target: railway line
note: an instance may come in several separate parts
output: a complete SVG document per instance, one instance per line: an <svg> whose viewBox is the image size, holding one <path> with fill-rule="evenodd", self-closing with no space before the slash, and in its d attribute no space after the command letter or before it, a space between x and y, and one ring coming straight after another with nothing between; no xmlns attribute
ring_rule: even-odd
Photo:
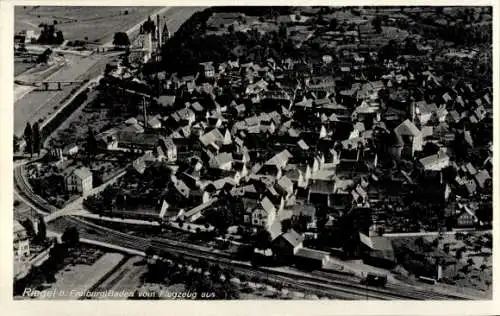
<svg viewBox="0 0 500 316"><path fill-rule="evenodd" d="M298 274L279 271L264 267L254 267L248 263L235 260L228 254L215 251L211 249L170 239L158 238L146 238L134 236L89 222L72 216L59 219L63 225L54 229L62 232L65 227L74 226L79 228L80 234L83 238L92 239L136 250L144 251L148 248L159 254L166 252L176 254L190 260L197 261L204 259L222 266L228 267L245 274L261 277L265 275L267 279L287 285L293 288L341 299L372 299L385 300L404 299L423 300L434 299L438 300L449 299L465 299L458 295L432 292L400 284L389 284L384 288L378 288L359 284L359 281L350 276L345 276L322 271L315 271L307 275L303 273ZM38 207L40 213L48 214L57 211L56 207L50 205L44 200L32 192L24 176L24 165L15 168L14 173L15 186L19 193Z"/></svg>
<svg viewBox="0 0 500 316"><path fill-rule="evenodd" d="M174 253L190 260L197 261L202 259L237 270L245 274L253 274L260 277L265 275L267 279L289 285L294 288L305 290L312 293L333 296L340 299L373 299L384 300L407 299L419 300L436 299L463 299L462 297L418 290L400 285L389 285L385 288L378 288L359 284L359 281L329 273L316 272L310 275L296 274L273 270L265 267L254 267L248 263L235 260L228 254L216 252L210 249L204 249L204 247L183 243L173 240L155 238L151 239L133 236L75 218L66 218L76 225L86 226L92 231L94 236L85 236L85 238L95 238L97 233L106 242L143 251L148 248L159 254L165 252Z"/></svg>

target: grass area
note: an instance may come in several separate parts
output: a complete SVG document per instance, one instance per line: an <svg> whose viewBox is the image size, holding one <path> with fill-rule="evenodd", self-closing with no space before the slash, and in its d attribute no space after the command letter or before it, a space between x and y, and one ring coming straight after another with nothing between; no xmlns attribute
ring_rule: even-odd
<svg viewBox="0 0 500 316"><path fill-rule="evenodd" d="M15 61L14 64L14 76L17 76L21 74L34 67L36 64L29 61L26 62L22 61Z"/></svg>
<svg viewBox="0 0 500 316"><path fill-rule="evenodd" d="M136 256L138 257L133 257L128 260L122 265L112 274L96 288L96 291L103 291L112 290L116 292L124 291L125 292L129 292L133 289L140 287L143 283L143 276L147 271L147 266L145 265L144 258ZM107 299L104 297L99 297L99 299ZM118 297L115 299L124 299L119 297Z"/></svg>
<svg viewBox="0 0 500 316"><path fill-rule="evenodd" d="M84 295L85 291L89 290L95 284L107 273L115 267L123 259L123 255L115 253L108 253L103 255L91 265L87 264L75 263L81 260L78 258L73 258L72 260L64 270L59 271L56 275L56 282L53 283L48 290L54 289L61 294L57 297L60 299L76 299Z"/></svg>
<svg viewBox="0 0 500 316"><path fill-rule="evenodd" d="M87 39L88 42L97 43L103 43L108 40L110 40L115 32L125 31L129 28L142 21L146 16L155 12L162 7L104 7L50 6L24 7L18 6L15 10L15 32L27 29L38 31L38 25L42 23L53 23L54 20L58 21L56 27L62 31L65 39L70 41Z"/></svg>
<svg viewBox="0 0 500 316"><path fill-rule="evenodd" d="M25 284L25 288L30 288L49 291L54 289L57 297L47 299L66 299L70 298L75 299L76 295L70 293L73 290L83 290L93 285L107 272L115 266L123 256L116 254L104 254L99 248L83 245L73 248L72 247L57 268L55 275L55 280L49 281L44 275L43 269L38 269L30 278L27 284ZM19 299L25 299L29 297L15 297Z"/></svg>
<svg viewBox="0 0 500 316"><path fill-rule="evenodd" d="M84 141L87 137L89 128L91 128L95 135L123 123L127 119L135 115L137 111L137 104L140 104L132 97L128 96L120 98L116 96L114 91L107 92L97 89L91 91L88 95L87 101L67 118L55 132L50 135L46 142L51 147L62 147L68 144Z"/></svg>

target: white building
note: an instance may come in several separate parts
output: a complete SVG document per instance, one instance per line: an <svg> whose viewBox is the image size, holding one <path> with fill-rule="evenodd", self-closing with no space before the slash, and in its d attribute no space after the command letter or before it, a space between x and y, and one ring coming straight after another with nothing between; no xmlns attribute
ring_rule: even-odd
<svg viewBox="0 0 500 316"><path fill-rule="evenodd" d="M92 172L88 168L82 167L72 171L65 179L66 187L69 192L76 192L80 193L84 195L88 194L92 188Z"/></svg>

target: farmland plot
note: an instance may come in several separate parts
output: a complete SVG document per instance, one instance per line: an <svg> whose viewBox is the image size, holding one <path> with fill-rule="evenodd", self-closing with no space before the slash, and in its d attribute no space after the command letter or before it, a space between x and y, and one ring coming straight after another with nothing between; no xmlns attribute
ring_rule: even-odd
<svg viewBox="0 0 500 316"><path fill-rule="evenodd" d="M65 39L70 41L79 40L86 40L93 43L99 44L111 39L115 32L125 31L132 26L144 20L146 16L158 11L162 7L88 7L66 6L40 6L36 7L16 7L15 12L15 31L18 32L27 29L36 30L38 33L38 26L42 23L52 23L57 20L56 27L62 31Z"/></svg>

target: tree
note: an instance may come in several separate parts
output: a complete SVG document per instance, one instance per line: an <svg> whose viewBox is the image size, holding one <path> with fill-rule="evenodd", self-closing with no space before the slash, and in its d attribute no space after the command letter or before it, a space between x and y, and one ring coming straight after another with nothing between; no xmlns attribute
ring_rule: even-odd
<svg viewBox="0 0 500 316"><path fill-rule="evenodd" d="M450 251L450 246L447 244L445 244L443 248L443 250L447 255Z"/></svg>
<svg viewBox="0 0 500 316"><path fill-rule="evenodd" d="M127 33L123 32L117 32L114 34L113 45L116 47L121 48L125 48L129 46L130 46L130 41L128 36Z"/></svg>
<svg viewBox="0 0 500 316"><path fill-rule="evenodd" d="M482 245L478 244L477 243L474 247L474 251L479 253L482 252Z"/></svg>
<svg viewBox="0 0 500 316"><path fill-rule="evenodd" d="M381 16L376 16L372 21L372 25L375 29L377 33L381 33L382 32L382 28L381 27L382 21L380 17Z"/></svg>
<svg viewBox="0 0 500 316"><path fill-rule="evenodd" d="M36 235L36 234L33 222L32 221L30 218L28 218L23 221L22 220L22 225L26 230L28 236L31 237L35 237Z"/></svg>
<svg viewBox="0 0 500 316"><path fill-rule="evenodd" d="M57 31L55 37L55 43L58 44L62 44L64 41L64 37L62 31Z"/></svg>
<svg viewBox="0 0 500 316"><path fill-rule="evenodd" d="M281 229L283 233L285 233L289 231L292 227L292 221L290 219L286 219L281 222Z"/></svg>
<svg viewBox="0 0 500 316"><path fill-rule="evenodd" d="M151 33L154 35L156 28L154 21L150 18L152 17L148 17L148 20L142 25L142 29L144 33L149 34L147 33Z"/></svg>
<svg viewBox="0 0 500 316"><path fill-rule="evenodd" d="M18 143L20 142L19 138L15 135L13 137L13 151L15 152L19 151L20 148L19 147L20 144Z"/></svg>
<svg viewBox="0 0 500 316"><path fill-rule="evenodd" d="M38 155L39 155L41 148L41 135L38 122L36 122L33 124L32 135L32 145L33 147L32 152L37 154Z"/></svg>
<svg viewBox="0 0 500 316"><path fill-rule="evenodd" d="M256 234L254 237L254 247L258 249L269 249L271 246L272 239L270 234L267 230L263 229L260 229Z"/></svg>
<svg viewBox="0 0 500 316"><path fill-rule="evenodd" d="M39 214L38 219L38 223L37 227L38 229L38 233L37 237L40 242L44 242L46 239L46 224L43 216Z"/></svg>
<svg viewBox="0 0 500 316"><path fill-rule="evenodd" d="M87 149L89 154L91 155L95 155L97 151L97 141L94 133L92 128L90 127L89 126L88 130L86 142L87 142Z"/></svg>
<svg viewBox="0 0 500 316"><path fill-rule="evenodd" d="M48 62L50 57L52 54L52 50L49 48L48 47L45 51L40 54L37 58L37 63L46 63Z"/></svg>
<svg viewBox="0 0 500 316"><path fill-rule="evenodd" d="M33 135L32 128L29 122L27 122L24 131L24 138L26 142L26 147L28 151L32 156L33 153L33 138L32 140Z"/></svg>
<svg viewBox="0 0 500 316"><path fill-rule="evenodd" d="M334 18L330 20L329 29L332 31L336 30L338 26L338 20L335 18Z"/></svg>
<svg viewBox="0 0 500 316"><path fill-rule="evenodd" d="M66 228L62 235L61 239L67 246L72 247L78 244L79 240L79 233L76 227L72 226L73 227Z"/></svg>

